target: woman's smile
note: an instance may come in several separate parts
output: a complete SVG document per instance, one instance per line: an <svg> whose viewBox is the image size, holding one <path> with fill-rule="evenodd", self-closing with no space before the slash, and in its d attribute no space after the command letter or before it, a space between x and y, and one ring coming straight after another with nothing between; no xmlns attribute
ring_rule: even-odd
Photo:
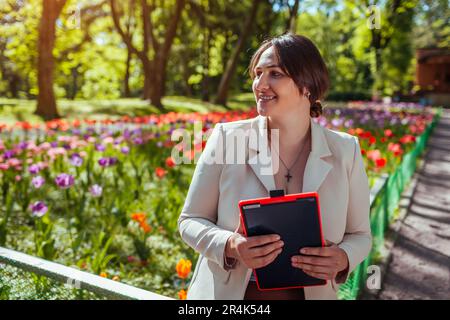
<svg viewBox="0 0 450 320"><path fill-rule="evenodd" d="M260 95L258 99L258 103L262 103L263 104L275 101L277 98L276 96L272 95L273 96L265 95Z"/></svg>

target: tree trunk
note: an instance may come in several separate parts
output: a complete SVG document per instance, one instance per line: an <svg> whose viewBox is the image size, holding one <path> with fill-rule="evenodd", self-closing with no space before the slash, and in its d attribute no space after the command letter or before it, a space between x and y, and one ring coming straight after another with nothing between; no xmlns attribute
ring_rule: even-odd
<svg viewBox="0 0 450 320"><path fill-rule="evenodd" d="M71 69L72 77L72 85L71 87L69 99L74 100L78 91L78 78L79 74L78 69L80 66L80 64L78 64L78 65Z"/></svg>
<svg viewBox="0 0 450 320"><path fill-rule="evenodd" d="M380 96L382 89L381 79L382 63L382 52L381 35L379 31L375 29L372 29L372 42L371 40L372 49L375 55L375 74L374 76L375 80L375 84L373 88L373 96L376 97Z"/></svg>
<svg viewBox="0 0 450 320"><path fill-rule="evenodd" d="M293 7L291 12L290 10L290 16L288 21L287 30L293 33L297 32L296 31L297 23L298 12L299 8L299 0L295 0L294 6Z"/></svg>
<svg viewBox="0 0 450 320"><path fill-rule="evenodd" d="M258 0L253 0L251 11L247 18L243 27L243 31L239 38L239 39L234 51L228 61L226 67L225 71L221 79L217 95L215 101L216 104L220 104L226 106L229 86L231 79L234 74L236 66L238 61L239 55L242 50L246 40L251 31L251 27L254 23L257 11L260 1Z"/></svg>
<svg viewBox="0 0 450 320"><path fill-rule="evenodd" d="M13 73L10 76L9 84L9 88L11 93L11 97L16 99L20 96L18 94L19 92L20 80L21 80L19 76L17 74Z"/></svg>
<svg viewBox="0 0 450 320"><path fill-rule="evenodd" d="M151 63L148 58L144 58L140 57L142 58L140 59L142 63L144 75L144 85L143 92L142 96L144 100L150 100L151 98L152 83L154 82L154 70L152 70Z"/></svg>
<svg viewBox="0 0 450 320"><path fill-rule="evenodd" d="M126 69L124 79L124 97L130 97L131 95L129 84L130 74L130 69L131 59L132 55L129 49L127 47L127 52Z"/></svg>
<svg viewBox="0 0 450 320"><path fill-rule="evenodd" d="M163 88L164 84L163 73L165 72L166 66L167 61L164 56L162 56L161 52L157 52L155 56L153 72L152 77L152 84L150 92L150 96L151 104L157 107L161 111L165 110L162 104Z"/></svg>
<svg viewBox="0 0 450 320"><path fill-rule="evenodd" d="M155 48L155 45L153 41L155 54L154 61L154 82L152 82L151 95L151 103L157 107L160 111L165 111L161 101L163 96L165 93L166 67L167 68L169 54L176 34L182 11L185 5L185 0L177 0L175 6L175 13L171 16L163 43Z"/></svg>
<svg viewBox="0 0 450 320"><path fill-rule="evenodd" d="M54 57L52 52L55 44L55 35L56 21L61 12L66 0L43 0L42 14L39 28L38 51L38 92L37 107L34 113L46 119L53 119L59 117L56 104L53 88Z"/></svg>

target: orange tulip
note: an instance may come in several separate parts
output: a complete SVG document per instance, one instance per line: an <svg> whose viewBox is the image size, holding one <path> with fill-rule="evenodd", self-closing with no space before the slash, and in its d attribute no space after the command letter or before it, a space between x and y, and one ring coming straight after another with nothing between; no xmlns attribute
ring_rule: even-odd
<svg viewBox="0 0 450 320"><path fill-rule="evenodd" d="M178 296L180 300L186 300L187 296L187 292L183 289L178 292Z"/></svg>
<svg viewBox="0 0 450 320"><path fill-rule="evenodd" d="M139 213L134 213L131 215L131 219L140 223L146 222L145 221L146 217L145 213L141 213L143 212Z"/></svg>
<svg viewBox="0 0 450 320"><path fill-rule="evenodd" d="M186 259L180 259L176 266L176 270L178 275L181 279L186 279L190 273L192 264L190 260Z"/></svg>
<svg viewBox="0 0 450 320"><path fill-rule="evenodd" d="M143 222L140 222L140 227L143 229L144 233L148 233L151 232L152 228L152 227L148 225L145 221L141 221Z"/></svg>

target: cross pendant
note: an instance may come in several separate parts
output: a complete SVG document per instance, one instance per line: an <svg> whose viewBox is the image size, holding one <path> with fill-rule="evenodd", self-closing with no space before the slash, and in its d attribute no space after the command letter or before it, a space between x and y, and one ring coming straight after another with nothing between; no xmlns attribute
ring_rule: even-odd
<svg viewBox="0 0 450 320"><path fill-rule="evenodd" d="M292 177L289 172L289 170L286 176L285 174L285 176L287 180L288 183Z"/></svg>

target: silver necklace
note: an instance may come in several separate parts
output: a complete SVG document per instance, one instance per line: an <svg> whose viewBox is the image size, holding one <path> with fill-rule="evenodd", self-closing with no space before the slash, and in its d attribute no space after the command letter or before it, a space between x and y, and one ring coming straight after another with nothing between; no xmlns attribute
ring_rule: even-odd
<svg viewBox="0 0 450 320"><path fill-rule="evenodd" d="M292 168L293 168L298 161L302 153L305 146L308 143L309 135L308 133L308 137L304 143L297 156L293 164L289 167L288 167L282 159L279 153L277 152L275 148L273 148L277 155L279 159L282 163L285 168L286 168L287 172L287 173L284 177L286 178L287 182L288 183L289 183L292 176L290 173ZM288 190L285 191L288 193ZM286 188L287 190L287 187Z"/></svg>

